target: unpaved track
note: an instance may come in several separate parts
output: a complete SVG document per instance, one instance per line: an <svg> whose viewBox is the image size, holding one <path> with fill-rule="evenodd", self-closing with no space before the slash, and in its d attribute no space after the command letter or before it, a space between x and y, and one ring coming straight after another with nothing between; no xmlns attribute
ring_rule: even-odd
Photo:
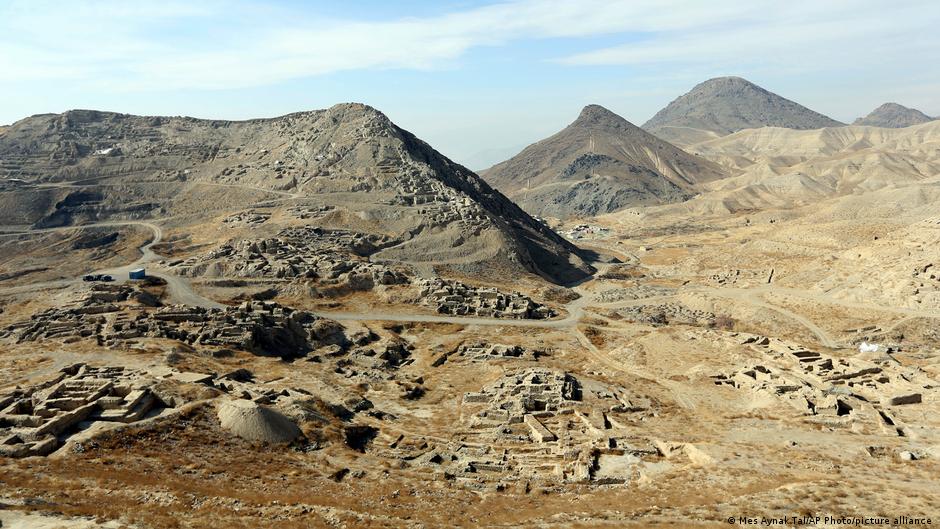
<svg viewBox="0 0 940 529"><path fill-rule="evenodd" d="M162 257L152 251L152 247L162 240L163 232L160 226L152 222L140 221L109 221L104 222L65 227L22 231L10 231L0 234L0 236L66 231L97 227L139 226L150 230L153 234L151 240L139 248L141 255L138 259L128 265L95 271L94 274L105 274L113 276L119 284L125 281L130 270L142 267ZM211 308L219 308L225 306L195 293L188 282L184 279L172 274L150 270L147 275L162 278L167 284L167 293L171 302L181 304ZM81 278L75 278L29 284L1 289L0 293L7 294L23 293L46 288L62 288L82 282Z"/></svg>
<svg viewBox="0 0 940 529"><path fill-rule="evenodd" d="M583 316L585 307L620 308L674 300L678 295L660 296L606 303L596 301L596 295L584 287L589 280L571 287L580 297L562 306L567 314L561 318L545 320L526 320L397 313L336 311L317 311L318 315L340 321L376 321L407 322L558 329L572 329L583 343L587 340L577 327ZM837 348L841 345L825 330L806 317L790 310L773 304L759 297L763 293L780 293L822 303L858 308L891 312L907 316L902 322L917 317L940 318L940 313L882 306L871 306L834 299L817 293L767 285L750 289L693 287L689 290L770 310L795 322L809 330L824 347ZM136 261L124 266L96 271L95 273L112 275L121 283L131 269L142 267L161 258L151 248L162 240L163 231L155 221L113 221L38 230L23 230L19 227L0 227L0 236L65 231L95 227L139 226L152 230L153 236L148 243L140 247L141 255ZM211 308L225 307L194 292L188 280L166 272L149 270L148 274L166 280L169 299L174 303ZM0 293L7 294L27 292L47 288L64 288L82 281L78 278L37 283L0 289ZM601 277L612 264L596 264L597 271L594 277ZM288 192L271 191L292 198L297 196ZM599 352L593 351L595 357L602 356ZM229 184L208 184L224 186Z"/></svg>

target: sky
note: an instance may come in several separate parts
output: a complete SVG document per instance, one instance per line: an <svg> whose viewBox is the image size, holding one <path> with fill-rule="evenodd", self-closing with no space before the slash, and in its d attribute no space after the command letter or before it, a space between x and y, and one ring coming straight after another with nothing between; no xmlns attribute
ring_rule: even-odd
<svg viewBox="0 0 940 529"><path fill-rule="evenodd" d="M180 115L220 119L268 117L355 101L372 105L446 155L474 169L482 169L563 128L589 103L601 104L638 125L696 84L712 77L736 75L836 119L849 122L890 100L940 117L940 2L933 0L521 0L478 2L465 0L337 1L159 0L0 0L0 124L8 124L30 115L84 108L148 115Z"/></svg>

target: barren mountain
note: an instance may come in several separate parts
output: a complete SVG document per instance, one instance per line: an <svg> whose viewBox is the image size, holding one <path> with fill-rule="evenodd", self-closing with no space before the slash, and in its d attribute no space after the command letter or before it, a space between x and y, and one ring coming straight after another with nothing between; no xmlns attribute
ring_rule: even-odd
<svg viewBox="0 0 940 529"><path fill-rule="evenodd" d="M332 226L379 234L393 241L376 258L417 264L430 263L448 265L465 271L523 269L560 281L579 278L588 270L569 243L530 216L467 169L442 156L418 138L396 126L382 113L363 104L341 104L325 110L298 113L276 118L234 122L175 117L145 117L85 110L29 117L12 125L0 139L0 174L10 179L11 193L4 193L4 224L66 225L79 221L188 215L196 217L245 202L247 197L285 201L305 198L316 203Z"/></svg>
<svg viewBox="0 0 940 529"><path fill-rule="evenodd" d="M841 123L764 89L742 78L736 77L719 77L700 83L687 93L674 100L643 125L644 129L668 141L684 145L704 140L711 133L721 136L745 129L769 126L803 130L839 126Z"/></svg>
<svg viewBox="0 0 940 529"><path fill-rule="evenodd" d="M852 125L861 125L891 128L902 128L927 122L936 119L928 116L918 110L906 107L896 103L889 102L880 106L864 117L856 119Z"/></svg>
<svg viewBox="0 0 940 529"><path fill-rule="evenodd" d="M485 179L517 201L530 213L560 217L606 213L630 206L667 203L685 200L694 194L697 184L721 178L725 175L718 166L689 154L651 135L614 113L598 105L590 105L584 108L576 120L557 134L529 146L516 156L481 173Z"/></svg>
<svg viewBox="0 0 940 529"><path fill-rule="evenodd" d="M802 131L771 127L743 130L727 136L690 146L688 150L724 166L736 175L706 186L711 190L688 204L703 214L780 207L787 208L816 203L822 199L910 186L922 189L920 184L935 181L940 173L940 120L901 129L853 126ZM921 204L920 199L914 199L909 205Z"/></svg>

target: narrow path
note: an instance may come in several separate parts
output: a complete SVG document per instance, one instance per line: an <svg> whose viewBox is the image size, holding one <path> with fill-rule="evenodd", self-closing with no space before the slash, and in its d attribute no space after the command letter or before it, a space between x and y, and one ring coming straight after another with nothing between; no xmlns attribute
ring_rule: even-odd
<svg viewBox="0 0 940 529"><path fill-rule="evenodd" d="M821 345L830 348L838 348L839 344L823 329L807 318L789 310L772 304L756 297L763 290L755 289L739 289L699 288L698 290L705 292L710 295L742 302L749 305L763 308L780 314L798 323L807 329L816 336Z"/></svg>

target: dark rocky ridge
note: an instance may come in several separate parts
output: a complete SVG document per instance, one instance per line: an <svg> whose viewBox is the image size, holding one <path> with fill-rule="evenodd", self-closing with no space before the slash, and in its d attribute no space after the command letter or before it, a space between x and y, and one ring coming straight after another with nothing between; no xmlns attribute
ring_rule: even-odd
<svg viewBox="0 0 940 529"><path fill-rule="evenodd" d="M896 103L889 102L880 106L864 117L856 119L852 125L860 125L891 128L902 128L928 122L937 119L926 115L918 110L906 107Z"/></svg>
<svg viewBox="0 0 940 529"><path fill-rule="evenodd" d="M725 135L745 129L769 126L803 130L840 126L844 124L780 96L739 77L718 77L698 84L687 93L674 100L643 125L644 129L668 141L682 133L671 129L678 128L687 128L703 130Z"/></svg>

